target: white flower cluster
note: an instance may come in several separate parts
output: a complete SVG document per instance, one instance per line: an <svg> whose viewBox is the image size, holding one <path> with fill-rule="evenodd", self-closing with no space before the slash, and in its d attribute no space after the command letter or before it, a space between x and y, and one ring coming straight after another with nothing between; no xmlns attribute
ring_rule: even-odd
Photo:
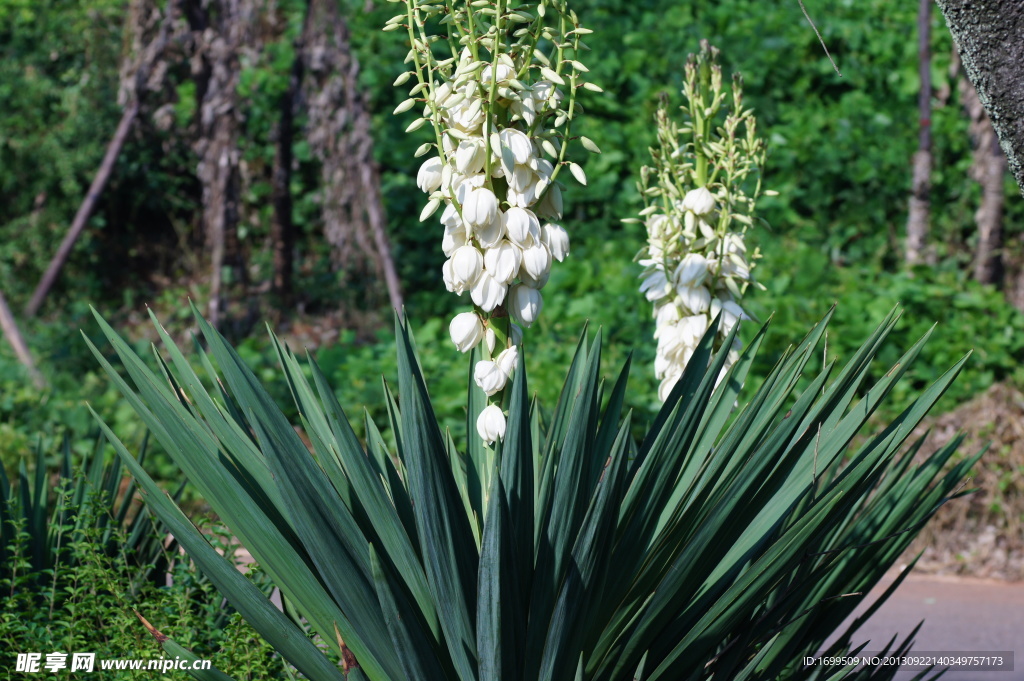
<svg viewBox="0 0 1024 681"><path fill-rule="evenodd" d="M713 318L721 312L718 339L724 339L739 320L749 318L737 301L737 293L749 283L751 266L746 257L747 251L743 234L731 232L719 235L712 226L718 222L715 197L705 187L689 191L676 207L678 213L668 215L658 212L648 215L645 222L648 234L647 257L639 261L645 268L640 289L654 305L657 347L655 374L660 381L659 398L664 401L679 378ZM738 338L729 352L724 371L737 359L740 346Z"/></svg>
<svg viewBox="0 0 1024 681"><path fill-rule="evenodd" d="M532 326L544 308L541 291L548 280L553 260L563 261L569 251L569 237L562 225L562 188L556 178L564 165L580 183L587 183L583 169L566 159L570 125L577 110L576 88L600 89L579 79L586 67L568 56L581 50L580 36L589 33L564 6L555 7L557 30L544 17L552 8L544 4L498 2L495 10L472 4L455 8L430 0L405 0L409 11L392 19L385 30L409 27L414 69L398 78L398 86L415 74L418 80L396 114L422 104L424 113L407 128L411 131L431 122L437 141L420 146L417 156L436 152L419 166L416 184L429 198L419 218L424 221L441 208L442 248L447 259L441 270L446 289L458 295L469 294L475 310L455 315L449 326L452 341L462 353L478 347L483 358L473 367L474 382L496 402L518 364L523 328ZM453 46L452 58L439 61L429 45L440 40L428 32L424 16L445 16L440 24L460 29L448 42ZM478 434L488 443L504 435L504 416L497 404L490 404L478 418ZM557 46L548 56L536 48L540 39ZM599 151L589 139L579 138L588 151Z"/></svg>
<svg viewBox="0 0 1024 681"><path fill-rule="evenodd" d="M488 134L486 129L497 130L497 124L486 126L483 101L496 71L499 86L506 89L515 70L508 55L500 55L497 70L474 60L468 49L463 50L457 73L467 76L441 85L433 92L425 114L435 107L440 113L444 126L441 136L442 156L431 157L422 164L416 177L419 188L431 196L422 219L444 204L440 222L444 226L442 248L447 258L441 273L448 290L460 295L468 291L475 306L489 314L507 302L506 310L516 322L528 327L535 322L544 304L540 291L548 280L553 259L561 262L569 252L568 232L556 222L562 215L561 188L552 182L555 166L541 155L529 134L510 126ZM524 87L511 110L513 121L522 120L529 127L536 119L537 112L558 104L564 96L549 81L541 80L531 88ZM475 346L471 336L452 339L463 353ZM501 179L505 194L501 199L492 187Z"/></svg>
<svg viewBox="0 0 1024 681"><path fill-rule="evenodd" d="M725 107L727 96L717 61L718 51L702 40L700 54L690 56L685 68L683 92L686 102L682 109L687 118L681 127L672 121L663 102L656 117L659 146L651 150L654 166L641 169L640 191L648 205L641 213L647 233L647 245L638 260L644 268L640 289L654 305L657 347L655 370L662 402L667 398L716 315L721 317L713 348L719 350L740 319L750 319L739 302L751 282L752 265L761 254L748 252L744 237L746 228L752 224L756 199L760 191L759 179L749 194L744 185L751 175L758 175L765 158L764 144L756 135L756 122L750 109L743 108L741 80L734 77L730 106ZM742 345L737 338L727 350L727 359L719 381L737 358ZM723 121L717 119L725 108Z"/></svg>

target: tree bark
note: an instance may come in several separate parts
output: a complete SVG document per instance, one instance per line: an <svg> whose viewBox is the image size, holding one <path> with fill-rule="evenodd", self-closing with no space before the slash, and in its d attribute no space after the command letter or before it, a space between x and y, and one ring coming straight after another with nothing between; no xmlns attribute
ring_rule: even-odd
<svg viewBox="0 0 1024 681"><path fill-rule="evenodd" d="M19 360L25 367L36 388L42 389L46 387L46 381L36 367L33 361L31 354L2 292L0 292L0 327Z"/></svg>
<svg viewBox="0 0 1024 681"><path fill-rule="evenodd" d="M197 175L202 185L204 238L210 257L208 320L215 327L219 327L224 312L223 277L228 257L233 256L239 278L244 279L245 273L237 248L236 232L238 223L241 182L239 165L240 155L237 142L240 124L237 89L240 69L240 53L247 43L245 39L254 17L247 0L220 0L213 9L215 15L207 10L205 4L193 8L199 15L189 20L196 26L207 25L196 37L196 57L193 71L197 78L197 89L202 91L197 138L193 146L198 156Z"/></svg>
<svg viewBox="0 0 1024 681"><path fill-rule="evenodd" d="M295 56L288 88L281 98L279 117L276 134L276 148L272 179L271 197L273 208L273 221L271 227L271 239L273 251L273 289L277 296L279 305L286 307L291 304L294 251L293 205L291 191L293 156L292 146L294 138L294 114L303 76L302 43L301 39L295 46Z"/></svg>
<svg viewBox="0 0 1024 681"><path fill-rule="evenodd" d="M965 79L961 79L959 85L961 100L970 119L969 131L974 145L972 166L969 174L980 184L982 192L981 202L975 216L978 232L978 242L974 263L974 278L982 284L1001 284L1003 277L1003 232L1004 180L1006 172L1006 160L1000 149L997 136L973 86Z"/></svg>
<svg viewBox="0 0 1024 681"><path fill-rule="evenodd" d="M919 0L918 25L918 51L920 86L918 102L919 108L919 146L913 158L912 192L909 203L905 259L908 265L934 261L934 253L929 249L928 238L930 226L930 180L932 160L931 109L932 86L931 77L931 0Z"/></svg>
<svg viewBox="0 0 1024 681"><path fill-rule="evenodd" d="M1013 174L1023 194L1024 192L1024 3L1019 0L937 0L959 50L966 74L977 90L980 101L987 111Z"/></svg>
<svg viewBox="0 0 1024 681"><path fill-rule="evenodd" d="M307 135L312 150L320 161L323 189L323 211L325 236L332 249L332 261L337 270L350 270L358 254L362 266L368 264L385 283L391 307L401 310L403 303L399 281L391 255L379 185L379 173L373 154L370 112L358 86L359 64L350 49L348 27L335 2L328 0L311 0L305 69L307 74L305 88L308 114Z"/></svg>

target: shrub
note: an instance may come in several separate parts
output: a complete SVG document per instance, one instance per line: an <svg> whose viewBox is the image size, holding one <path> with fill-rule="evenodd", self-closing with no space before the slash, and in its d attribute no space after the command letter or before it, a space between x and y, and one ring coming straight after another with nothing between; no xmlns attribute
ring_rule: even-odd
<svg viewBox="0 0 1024 681"><path fill-rule="evenodd" d="M889 425L854 450L850 443L922 350L923 337L866 390L865 378L899 316L894 310L838 372L833 361L816 373L807 370L831 313L781 359L752 395L741 391L766 330L762 329L716 388L725 353L712 354L717 318L642 440L631 437L631 414L622 415L629 362L609 390L599 376L602 341L582 338L551 417L529 398L525 367L515 373L507 400L508 430L492 451L470 429L464 450L437 423L407 325L397 324L398 394L384 384L392 449L369 418L365 445L358 440L316 361L303 364L282 344L272 339L310 444L309 448L228 342L196 314L210 353L199 356L207 371L205 383L158 325L169 360L155 373L98 317L131 380L130 384L93 348L108 374L159 440L325 644L341 657L345 673L353 679L480 679L877 678L878 670L803 668L802 656L816 653L956 487L975 457L941 474L958 440L911 468L922 441L898 455L905 439L962 368L965 358L944 374ZM295 667L312 679L341 679L341 671L203 539L107 427L103 429L147 494L147 503L244 617ZM470 383L466 420L471 425L485 405ZM826 653L849 652L856 623L837 637Z"/></svg>

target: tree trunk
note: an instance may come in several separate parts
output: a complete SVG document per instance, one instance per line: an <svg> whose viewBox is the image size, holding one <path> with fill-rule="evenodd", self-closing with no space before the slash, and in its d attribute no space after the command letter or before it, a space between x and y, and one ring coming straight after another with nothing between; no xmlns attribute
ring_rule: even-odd
<svg viewBox="0 0 1024 681"><path fill-rule="evenodd" d="M206 27L194 34L196 54L193 63L193 72L197 77L197 91L202 93L199 114L198 136L193 146L199 158L197 174L202 186L203 207L202 216L205 243L210 256L210 267L208 317L214 328L220 325L224 311L224 272L230 257L240 280L246 276L237 243L236 232L238 223L241 181L239 167L240 155L237 142L240 123L237 92L240 53L246 45L246 34L254 18L247 0L219 0L211 14L205 4L192 3L186 13L195 28Z"/></svg>
<svg viewBox="0 0 1024 681"><path fill-rule="evenodd" d="M67 233L25 308L25 314L30 317L37 313L91 216L109 180L118 157L137 118L148 91L160 90L166 71L163 61L172 33L172 26L177 16L177 0L169 0L165 13L152 12L152 16L144 17L148 9L133 2L131 10L136 16L131 25L139 27L151 19L160 21L159 30L150 40L143 42L141 34L134 36L132 51L134 56L123 61L121 74L123 115L107 148L105 154Z"/></svg>
<svg viewBox="0 0 1024 681"><path fill-rule="evenodd" d="M379 174L373 155L370 114L358 85L359 64L350 50L348 27L335 2L328 0L311 0L308 38L305 45L307 79L305 85L308 116L307 136L312 150L320 161L323 189L323 211L325 235L332 248L332 257L336 270L351 270L353 264L368 265L385 282L390 304L400 310L403 304L399 281L390 252L379 185Z"/></svg>
<svg viewBox="0 0 1024 681"><path fill-rule="evenodd" d="M1024 194L1024 3L1019 0L937 0L959 50L966 74L977 90L979 100L987 112L1017 183Z"/></svg>
<svg viewBox="0 0 1024 681"><path fill-rule="evenodd" d="M1003 227L1002 222L1004 199L1004 181L1006 170L1006 160L999 147L997 136L974 87L965 79L961 78L959 85L962 103L970 119L969 131L974 145L973 160L970 175L981 185L982 193L980 205L975 215L978 232L978 244L974 262L974 278L982 284L1001 284L1003 277Z"/></svg>
<svg viewBox="0 0 1024 681"><path fill-rule="evenodd" d="M35 366L31 354L2 292L0 292L0 329L6 337L19 361L24 365L36 388L42 389L46 387L46 382L42 375Z"/></svg>
<svg viewBox="0 0 1024 681"><path fill-rule="evenodd" d="M909 203L906 250L905 257L908 265L934 262L934 251L929 247L928 240L930 217L930 180L932 160L931 111L932 85L931 80L931 0L919 0L918 25L918 53L920 82L919 103L919 142L918 149L913 158L913 169L912 192Z"/></svg>
<svg viewBox="0 0 1024 681"><path fill-rule="evenodd" d="M292 147L294 136L294 114L303 76L302 45L301 39L295 46L295 57L287 90L281 97L279 118L276 134L276 148L272 179L272 189L273 221L271 227L271 239L273 251L273 288L281 307L288 307L292 299L292 287L294 248L293 206L291 192L293 156Z"/></svg>

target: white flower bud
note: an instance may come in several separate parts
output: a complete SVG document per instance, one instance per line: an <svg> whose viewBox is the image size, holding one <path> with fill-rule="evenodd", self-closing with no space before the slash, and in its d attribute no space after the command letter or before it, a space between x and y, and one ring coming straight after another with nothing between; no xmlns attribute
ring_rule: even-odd
<svg viewBox="0 0 1024 681"><path fill-rule="evenodd" d="M513 206L505 214L506 231L510 240L523 247L529 246L536 238L540 238L542 234L539 220L533 212L524 208Z"/></svg>
<svg viewBox="0 0 1024 681"><path fill-rule="evenodd" d="M715 201L714 197L708 189L704 187L700 187L689 191L683 199L682 206L682 210L692 212L698 215L705 215L711 213L715 207Z"/></svg>
<svg viewBox="0 0 1024 681"><path fill-rule="evenodd" d="M463 288L472 287L480 275L483 269L483 258L480 252L472 245L465 245L458 248L451 257L452 263L452 272L456 281L462 284Z"/></svg>
<svg viewBox="0 0 1024 681"><path fill-rule="evenodd" d="M471 290L471 296L474 303L486 312L490 312L499 305L501 304L504 299L507 289L507 285L497 280L489 273L485 271L480 274Z"/></svg>
<svg viewBox="0 0 1024 681"><path fill-rule="evenodd" d="M520 284L513 287L510 292L508 304L509 313L515 321L529 328L537 319L543 307L543 300L540 291L525 285Z"/></svg>
<svg viewBox="0 0 1024 681"><path fill-rule="evenodd" d="M499 438L503 438L506 430L506 421L504 415L499 406L491 404L487 406L481 412L477 420L477 431L482 440L488 443L492 443Z"/></svg>
<svg viewBox="0 0 1024 681"><path fill-rule="evenodd" d="M488 325L484 335L484 341L489 356L493 354L496 346L497 338L492 326Z"/></svg>
<svg viewBox="0 0 1024 681"><path fill-rule="evenodd" d="M476 313L470 312L465 312L456 315L452 320L449 328L451 339L459 351L465 353L475 347L483 337L484 329L480 319Z"/></svg>
<svg viewBox="0 0 1024 681"><path fill-rule="evenodd" d="M417 174L417 186L424 192L428 194L438 189L441 185L443 164L440 157L431 157L422 164Z"/></svg>
<svg viewBox="0 0 1024 681"><path fill-rule="evenodd" d="M569 253L569 238L566 230L559 225L552 223L546 223L541 230L541 238L543 242L549 249L553 257L561 263Z"/></svg>
<svg viewBox="0 0 1024 681"><path fill-rule="evenodd" d="M495 246L487 249L484 256L484 268L500 282L509 283L515 278L519 271L522 259L522 253L518 247L508 240L503 239Z"/></svg>
<svg viewBox="0 0 1024 681"><path fill-rule="evenodd" d="M498 204L495 195L488 188L480 187L468 191L466 198L462 205L462 218L469 226L475 230L480 227L489 227L498 215Z"/></svg>
<svg viewBox="0 0 1024 681"><path fill-rule="evenodd" d="M541 241L535 241L530 247L523 249L522 266L530 276L536 279L540 279L549 273L552 262L551 254L547 247Z"/></svg>
<svg viewBox="0 0 1024 681"><path fill-rule="evenodd" d="M486 360L482 360L477 362L474 369L474 382L489 396L490 396L503 389L508 379L508 376L495 361Z"/></svg>

